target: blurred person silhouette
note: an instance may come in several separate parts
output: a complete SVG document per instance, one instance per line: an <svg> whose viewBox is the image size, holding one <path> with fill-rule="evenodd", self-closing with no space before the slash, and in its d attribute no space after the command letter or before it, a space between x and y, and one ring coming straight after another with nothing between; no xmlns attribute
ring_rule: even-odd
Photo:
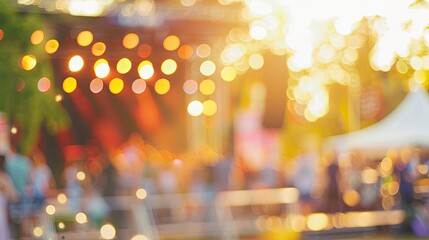
<svg viewBox="0 0 429 240"><path fill-rule="evenodd" d="M397 157L399 156L389 156L392 160L394 164L394 174L396 178L399 183L399 192L401 200L400 206L405 212L405 218L402 227L401 232L408 233L412 231L412 222L416 215L414 207L414 190L413 186L416 175L417 166L419 161L421 150L419 149L414 149L413 153L409 156L402 158Z"/></svg>
<svg viewBox="0 0 429 240"><path fill-rule="evenodd" d="M93 139L88 141L87 145L88 159L90 172L92 168L92 172L94 185L98 190L103 197L109 197L118 195L118 171L112 163L109 154L106 149L101 146L97 140ZM90 167L95 166L97 167Z"/></svg>
<svg viewBox="0 0 429 240"><path fill-rule="evenodd" d="M56 186L51 169L46 163L46 159L43 153L40 149L36 149L32 155L33 164L33 168L31 172L31 177L33 189L33 202L36 213L40 211L43 207L47 198L51 197L54 190Z"/></svg>
<svg viewBox="0 0 429 240"><path fill-rule="evenodd" d="M333 151L329 151L324 154L323 160L327 167L326 168L327 180L328 180L326 188L324 195L325 195L325 200L323 209L327 212L334 213L340 211L342 207L342 202L339 190L338 180L339 176L339 170L337 153Z"/></svg>
<svg viewBox="0 0 429 240"><path fill-rule="evenodd" d="M0 155L0 240L9 240L11 236L10 235L8 220L8 203L11 201L17 201L17 194L14 188L12 181L7 173L5 168L6 158L4 155Z"/></svg>
<svg viewBox="0 0 429 240"><path fill-rule="evenodd" d="M292 171L290 182L291 182L292 186L298 189L300 193L300 197L302 209L305 213L311 211L313 200L312 202L311 193L316 182L316 177L317 175L316 170L316 166L318 163L318 154L316 146L315 140L311 138L306 138L306 141L302 144L302 148L300 152L295 159L295 167Z"/></svg>
<svg viewBox="0 0 429 240"><path fill-rule="evenodd" d="M28 225L29 217L31 216L32 208L32 198L31 175L31 171L32 167L30 159L20 153L20 149L19 144L11 144L11 153L10 157L6 161L6 170L9 175L11 179L18 196L17 201L9 204L10 217L11 223L12 228L15 239L19 239L23 233L25 235L28 230L26 227Z"/></svg>

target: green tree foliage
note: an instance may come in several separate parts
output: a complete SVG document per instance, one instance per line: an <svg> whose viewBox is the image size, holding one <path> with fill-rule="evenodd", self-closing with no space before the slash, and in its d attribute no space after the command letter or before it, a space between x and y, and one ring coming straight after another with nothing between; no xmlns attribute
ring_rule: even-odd
<svg viewBox="0 0 429 240"><path fill-rule="evenodd" d="M31 44L30 38L32 33L36 30L43 30L43 22L40 16L32 14L20 13L7 0L0 0L0 26L2 37L0 41L0 112L5 112L9 117L11 122L18 127L20 134L19 144L23 152L28 152L37 141L42 126L44 125L51 134L53 134L67 127L70 121L65 110L61 105L55 101L56 92L51 63L43 48L44 44L35 45ZM28 72L20 67L21 57L27 54L31 54L35 56L37 60L37 66ZM51 87L48 91L43 93L38 90L38 82L42 77L46 77L51 80Z"/></svg>

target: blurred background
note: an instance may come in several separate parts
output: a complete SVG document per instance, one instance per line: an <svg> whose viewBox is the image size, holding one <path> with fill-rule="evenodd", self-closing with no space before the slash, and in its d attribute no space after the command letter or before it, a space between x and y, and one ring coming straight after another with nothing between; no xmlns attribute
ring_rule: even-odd
<svg viewBox="0 0 429 240"><path fill-rule="evenodd" d="M429 237L429 2L425 0L300 0L0 0L0 239L324 239L416 239Z"/></svg>

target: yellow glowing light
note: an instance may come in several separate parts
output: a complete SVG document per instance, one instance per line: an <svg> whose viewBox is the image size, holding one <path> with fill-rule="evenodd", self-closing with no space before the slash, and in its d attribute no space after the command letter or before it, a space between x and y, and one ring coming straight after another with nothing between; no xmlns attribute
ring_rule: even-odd
<svg viewBox="0 0 429 240"><path fill-rule="evenodd" d="M427 174L429 169L428 165L423 164L419 164L417 167L418 172L423 175Z"/></svg>
<svg viewBox="0 0 429 240"><path fill-rule="evenodd" d="M395 182L390 183L388 187L388 191L391 196L392 194L392 196L397 194L399 190L399 183L395 181Z"/></svg>
<svg viewBox="0 0 429 240"><path fill-rule="evenodd" d="M197 0L180 0L181 4L186 7L190 7L194 5L195 5L196 1Z"/></svg>
<svg viewBox="0 0 429 240"><path fill-rule="evenodd" d="M95 75L99 78L103 78L107 77L110 73L110 67L106 59L100 59L96 61L94 65L94 69Z"/></svg>
<svg viewBox="0 0 429 240"><path fill-rule="evenodd" d="M408 73L406 72L410 69L409 68L406 62L402 60L399 60L396 64L396 68L399 73L403 74Z"/></svg>
<svg viewBox="0 0 429 240"><path fill-rule="evenodd" d="M116 233L116 229L110 224L106 224L101 227L100 232L101 236L105 239L113 239L115 237Z"/></svg>
<svg viewBox="0 0 429 240"><path fill-rule="evenodd" d="M380 165L382 169L382 170L386 171L390 171L392 168L393 164L391 159L386 157L386 158L383 159Z"/></svg>
<svg viewBox="0 0 429 240"><path fill-rule="evenodd" d="M146 236L142 235L136 235L132 237L131 240L149 240Z"/></svg>
<svg viewBox="0 0 429 240"><path fill-rule="evenodd" d="M55 53L58 50L59 46L59 42L55 39L50 39L52 40L48 40L45 44L45 47L44 48L46 53L51 54Z"/></svg>
<svg viewBox="0 0 429 240"><path fill-rule="evenodd" d="M122 42L124 47L128 49L132 49L136 47L139 43L140 40L138 35L134 33L130 33L126 35L125 36Z"/></svg>
<svg viewBox="0 0 429 240"><path fill-rule="evenodd" d="M214 93L216 88L215 82L213 80L209 79L202 80L199 86L199 89L202 94L206 95L210 95Z"/></svg>
<svg viewBox="0 0 429 240"><path fill-rule="evenodd" d="M225 81L229 82L234 80L236 78L237 74L237 72L234 67L230 66L225 66L221 71L221 78Z"/></svg>
<svg viewBox="0 0 429 240"><path fill-rule="evenodd" d="M92 32L88 31L83 31L79 33L77 37L77 43L81 46L88 46L92 43L93 39L93 35Z"/></svg>
<svg viewBox="0 0 429 240"><path fill-rule="evenodd" d="M368 168L363 171L362 170L361 176L362 182L366 184L373 184L377 182L379 176L377 170Z"/></svg>
<svg viewBox="0 0 429 240"><path fill-rule="evenodd" d="M85 180L86 176L86 174L84 172L81 171L77 172L76 177L76 178L81 181Z"/></svg>
<svg viewBox="0 0 429 240"><path fill-rule="evenodd" d="M180 41L179 37L178 37L174 35L169 35L164 39L163 44L164 48L168 51L173 51L180 47Z"/></svg>
<svg viewBox="0 0 429 240"><path fill-rule="evenodd" d="M54 215L56 211L56 210L55 206L51 205L47 205L45 209L46 213L49 215Z"/></svg>
<svg viewBox="0 0 429 240"><path fill-rule="evenodd" d="M147 60L145 60L140 63L138 67L138 71L139 75L141 78L146 80L151 78L154 74L154 70L153 66L151 62Z"/></svg>
<svg viewBox="0 0 429 240"><path fill-rule="evenodd" d="M80 16L97 16L101 15L105 7L105 4L104 6L100 3L102 2L94 1L67 1L68 3L67 9L68 11L71 15ZM60 2L59 0L57 3Z"/></svg>
<svg viewBox="0 0 429 240"><path fill-rule="evenodd" d="M141 79L137 79L133 82L132 87L132 91L137 94L140 94L144 92L146 88L147 84L145 80Z"/></svg>
<svg viewBox="0 0 429 240"><path fill-rule="evenodd" d="M51 83L49 79L45 77L42 77L38 82L38 90L41 92L46 92L50 89L51 85Z"/></svg>
<svg viewBox="0 0 429 240"><path fill-rule="evenodd" d="M211 100L207 100L203 102L203 114L206 116L212 116L216 114L217 110L217 105L215 101Z"/></svg>
<svg viewBox="0 0 429 240"><path fill-rule="evenodd" d="M266 38L268 34L268 32L266 28L261 24L259 22L251 24L249 32L249 36L254 39L257 40L262 40Z"/></svg>
<svg viewBox="0 0 429 240"><path fill-rule="evenodd" d="M118 94L122 91L124 87L124 83L122 79L118 78L115 78L111 80L109 84L109 88L110 92L114 94Z"/></svg>
<svg viewBox="0 0 429 240"><path fill-rule="evenodd" d="M360 201L360 195L357 191L353 190L348 190L350 191L345 192L343 196L343 199L344 203L351 207L353 207L357 205Z"/></svg>
<svg viewBox="0 0 429 240"><path fill-rule="evenodd" d="M63 193L61 193L57 195L57 201L62 204L66 203L67 202L67 198L65 194Z"/></svg>
<svg viewBox="0 0 429 240"><path fill-rule="evenodd" d="M72 77L70 77L66 78L63 82L63 85L62 85L64 92L68 93L72 93L77 87L77 83L76 79Z"/></svg>
<svg viewBox="0 0 429 240"><path fill-rule="evenodd" d="M228 45L221 53L221 58L224 63L231 64L237 61L243 57L247 52L247 49L245 45L241 43L236 43Z"/></svg>
<svg viewBox="0 0 429 240"><path fill-rule="evenodd" d="M29 55L24 55L21 59L21 66L23 69L28 71L33 69L36 66L37 62L36 57L34 55L28 54Z"/></svg>
<svg viewBox="0 0 429 240"><path fill-rule="evenodd" d="M140 190L139 188L136 192L136 196L137 198L142 200L146 198L147 197L147 193L145 189L140 188Z"/></svg>
<svg viewBox="0 0 429 240"><path fill-rule="evenodd" d="M92 46L91 51L94 56L100 56L104 54L106 50L106 46L105 43L101 42L97 42Z"/></svg>
<svg viewBox="0 0 429 240"><path fill-rule="evenodd" d="M64 222L59 222L58 224L58 228L61 229L65 229L65 225Z"/></svg>
<svg viewBox="0 0 429 240"><path fill-rule="evenodd" d="M158 94L163 95L167 93L169 91L170 87L170 83L167 79L163 78L161 79L159 79L155 84L155 90Z"/></svg>
<svg viewBox="0 0 429 240"><path fill-rule="evenodd" d="M36 237L42 237L43 233L43 229L40 227L35 227L33 230L33 235Z"/></svg>
<svg viewBox="0 0 429 240"><path fill-rule="evenodd" d="M16 134L18 131L16 127L12 127L11 129L11 133L14 134Z"/></svg>
<svg viewBox="0 0 429 240"><path fill-rule="evenodd" d="M161 66L161 71L166 75L170 75L174 73L177 69L177 62L172 59L168 59L164 61Z"/></svg>
<svg viewBox="0 0 429 240"><path fill-rule="evenodd" d="M290 222L292 231L300 232L304 230L306 225L306 220L305 216L301 215L295 215L295 214L291 216L291 220Z"/></svg>
<svg viewBox="0 0 429 240"><path fill-rule="evenodd" d="M248 62L249 62L249 66L253 69L257 70L262 68L264 64L264 59L262 55L257 53L250 55Z"/></svg>
<svg viewBox="0 0 429 240"><path fill-rule="evenodd" d="M69 61L69 64L68 64L70 71L75 72L79 71L83 68L84 64L84 61L82 57L78 55L74 55Z"/></svg>
<svg viewBox="0 0 429 240"><path fill-rule="evenodd" d="M63 100L63 96L59 94L58 93L55 97L55 102L61 102Z"/></svg>
<svg viewBox="0 0 429 240"><path fill-rule="evenodd" d="M314 231L318 231L322 230L326 228L328 224L328 220L329 220L326 214L322 213L313 213L315 214L310 214L307 218L307 226L310 230Z"/></svg>
<svg viewBox="0 0 429 240"><path fill-rule="evenodd" d="M127 58L123 58L119 60L116 67L118 72L122 74L125 74L129 72L132 66L132 62Z"/></svg>
<svg viewBox="0 0 429 240"><path fill-rule="evenodd" d="M200 65L200 72L205 76L210 76L214 74L216 70L216 66L214 62L209 60L205 61Z"/></svg>
<svg viewBox="0 0 429 240"><path fill-rule="evenodd" d="M31 43L35 45L42 43L44 39L44 32L41 30L37 30L33 32L30 38Z"/></svg>
<svg viewBox="0 0 429 240"><path fill-rule="evenodd" d="M211 47L207 44L201 44L197 47L196 52L197 56L201 58L205 58L209 56L210 56L211 52Z"/></svg>
<svg viewBox="0 0 429 240"><path fill-rule="evenodd" d="M185 93L189 94L193 94L197 92L198 90L198 83L194 80L187 80L183 85L183 89Z"/></svg>
<svg viewBox="0 0 429 240"><path fill-rule="evenodd" d="M80 212L76 214L75 217L76 222L80 224L83 224L87 222L87 217L85 213L81 212Z"/></svg>
<svg viewBox="0 0 429 240"><path fill-rule="evenodd" d="M200 101L194 100L196 101L191 101L188 105L187 109L188 113L192 116L198 116L202 114L204 109L203 105Z"/></svg>
<svg viewBox="0 0 429 240"><path fill-rule="evenodd" d="M96 93L97 93L101 92L104 86L104 82L100 79L98 78L94 78L90 83L90 88L91 92Z"/></svg>
<svg viewBox="0 0 429 240"><path fill-rule="evenodd" d="M191 58L193 54L193 50L192 46L188 45L183 45L181 46L180 46L177 52L177 53L179 57L179 58L183 59L187 59Z"/></svg>

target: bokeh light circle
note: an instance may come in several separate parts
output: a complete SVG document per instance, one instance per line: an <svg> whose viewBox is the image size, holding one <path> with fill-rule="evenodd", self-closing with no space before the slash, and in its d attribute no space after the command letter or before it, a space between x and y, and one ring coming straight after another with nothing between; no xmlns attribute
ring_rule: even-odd
<svg viewBox="0 0 429 240"><path fill-rule="evenodd" d="M84 65L84 61L82 57L78 55L76 55L71 58L70 58L68 66L69 66L69 70L73 72L77 72L81 70L82 69Z"/></svg>
<svg viewBox="0 0 429 240"><path fill-rule="evenodd" d="M36 56L29 54L22 56L20 63L21 68L28 71L32 70L36 66L37 62Z"/></svg>
<svg viewBox="0 0 429 240"><path fill-rule="evenodd" d="M88 46L92 43L93 39L93 35L92 32L86 30L79 33L77 37L77 41L78 45L83 46L83 47Z"/></svg>
<svg viewBox="0 0 429 240"><path fill-rule="evenodd" d="M185 81L183 85L183 89L186 94L193 94L197 92L198 90L198 83L194 80L190 79L190 80Z"/></svg>
<svg viewBox="0 0 429 240"><path fill-rule="evenodd" d="M102 79L98 78L94 78L90 83L90 88L91 92L96 93L97 93L101 92L104 86L104 83Z"/></svg>
<svg viewBox="0 0 429 240"><path fill-rule="evenodd" d="M166 75L170 75L176 72L177 68L177 62L172 59L168 59L164 61L161 66L161 71Z"/></svg>
<svg viewBox="0 0 429 240"><path fill-rule="evenodd" d="M211 52L211 47L207 44L201 44L197 47L196 52L197 56L201 58L205 58L209 56L210 56Z"/></svg>
<svg viewBox="0 0 429 240"><path fill-rule="evenodd" d="M229 82L234 80L236 78L237 74L237 72L234 67L230 66L225 66L221 71L221 78L225 81Z"/></svg>
<svg viewBox="0 0 429 240"><path fill-rule="evenodd" d="M192 46L188 45L184 45L180 46L177 52L177 53L179 57L180 58L185 60L191 58L193 55L193 50Z"/></svg>
<svg viewBox="0 0 429 240"><path fill-rule="evenodd" d="M187 109L188 113L192 116L198 116L202 114L204 109L203 105L200 101L194 100L189 103Z"/></svg>
<svg viewBox="0 0 429 240"><path fill-rule="evenodd" d="M140 40L138 35L134 33L128 33L123 39L122 43L124 47L128 49L132 49L136 47L139 43Z"/></svg>
<svg viewBox="0 0 429 240"><path fill-rule="evenodd" d="M101 227L100 232L101 236L105 239L110 239L108 240L115 238L116 234L116 230L113 225L109 224L106 224Z"/></svg>
<svg viewBox="0 0 429 240"><path fill-rule="evenodd" d="M137 79L133 82L132 87L132 91L137 94L140 94L144 92L147 86L147 84L145 80L141 79Z"/></svg>
<svg viewBox="0 0 429 240"><path fill-rule="evenodd" d="M105 59L100 59L96 61L94 65L94 69L95 75L99 78L103 78L107 77L110 73L110 67L108 61Z"/></svg>
<svg viewBox="0 0 429 240"><path fill-rule="evenodd" d="M202 81L201 80L199 87L200 92L204 95L210 95L214 93L216 88L216 85L214 81L210 79L206 79Z"/></svg>
<svg viewBox="0 0 429 240"><path fill-rule="evenodd" d="M216 114L217 110L217 105L215 101L211 100L207 100L203 102L203 114L207 116L212 116Z"/></svg>
<svg viewBox="0 0 429 240"><path fill-rule="evenodd" d="M169 35L164 39L163 44L164 48L168 51L173 51L180 47L180 38L175 35Z"/></svg>
<svg viewBox="0 0 429 240"><path fill-rule="evenodd" d="M146 58L150 56L152 52L152 47L148 44L143 44L138 48L137 52L138 56L142 58Z"/></svg>
<svg viewBox="0 0 429 240"><path fill-rule="evenodd" d="M71 77L67 77L63 82L62 86L64 91L64 92L68 93L72 93L77 87L77 82L75 78Z"/></svg>
<svg viewBox="0 0 429 240"><path fill-rule="evenodd" d="M85 213L81 212L79 212L75 215L75 219L77 223L82 224L86 223L88 219Z"/></svg>
<svg viewBox="0 0 429 240"><path fill-rule="evenodd" d="M42 77L38 82L38 90L41 92L46 92L50 89L51 85L51 81L46 77Z"/></svg>
<svg viewBox="0 0 429 240"><path fill-rule="evenodd" d="M109 83L109 88L110 92L114 94L118 94L122 91L124 87L124 83L122 79L118 78L113 78Z"/></svg>
<svg viewBox="0 0 429 240"><path fill-rule="evenodd" d="M167 79L163 78L160 78L155 84L155 90L158 94L163 95L167 93L170 89L170 83Z"/></svg>
<svg viewBox="0 0 429 240"><path fill-rule="evenodd" d="M51 39L49 40L45 43L45 47L44 48L46 53L51 54L53 54L58 50L59 46L59 42L55 39Z"/></svg>
<svg viewBox="0 0 429 240"><path fill-rule="evenodd" d="M35 45L37 45L43 42L45 35L44 37L44 32L41 30L37 30L33 32L30 38L31 43Z"/></svg>
<svg viewBox="0 0 429 240"><path fill-rule="evenodd" d="M116 67L119 74L125 74L129 72L132 67L132 62L127 58L123 58L119 60Z"/></svg>
<svg viewBox="0 0 429 240"><path fill-rule="evenodd" d="M210 76L214 74L216 70L216 66L214 62L209 60L205 61L200 65L200 71L202 75L206 76Z"/></svg>
<svg viewBox="0 0 429 240"><path fill-rule="evenodd" d="M139 75L141 78L146 80L151 78L154 74L154 70L153 65L150 61L146 60L140 63L138 67L138 71Z"/></svg>
<svg viewBox="0 0 429 240"><path fill-rule="evenodd" d="M100 56L104 54L106 50L107 47L106 47L105 43L101 42L97 42L92 46L91 51L94 56Z"/></svg>

